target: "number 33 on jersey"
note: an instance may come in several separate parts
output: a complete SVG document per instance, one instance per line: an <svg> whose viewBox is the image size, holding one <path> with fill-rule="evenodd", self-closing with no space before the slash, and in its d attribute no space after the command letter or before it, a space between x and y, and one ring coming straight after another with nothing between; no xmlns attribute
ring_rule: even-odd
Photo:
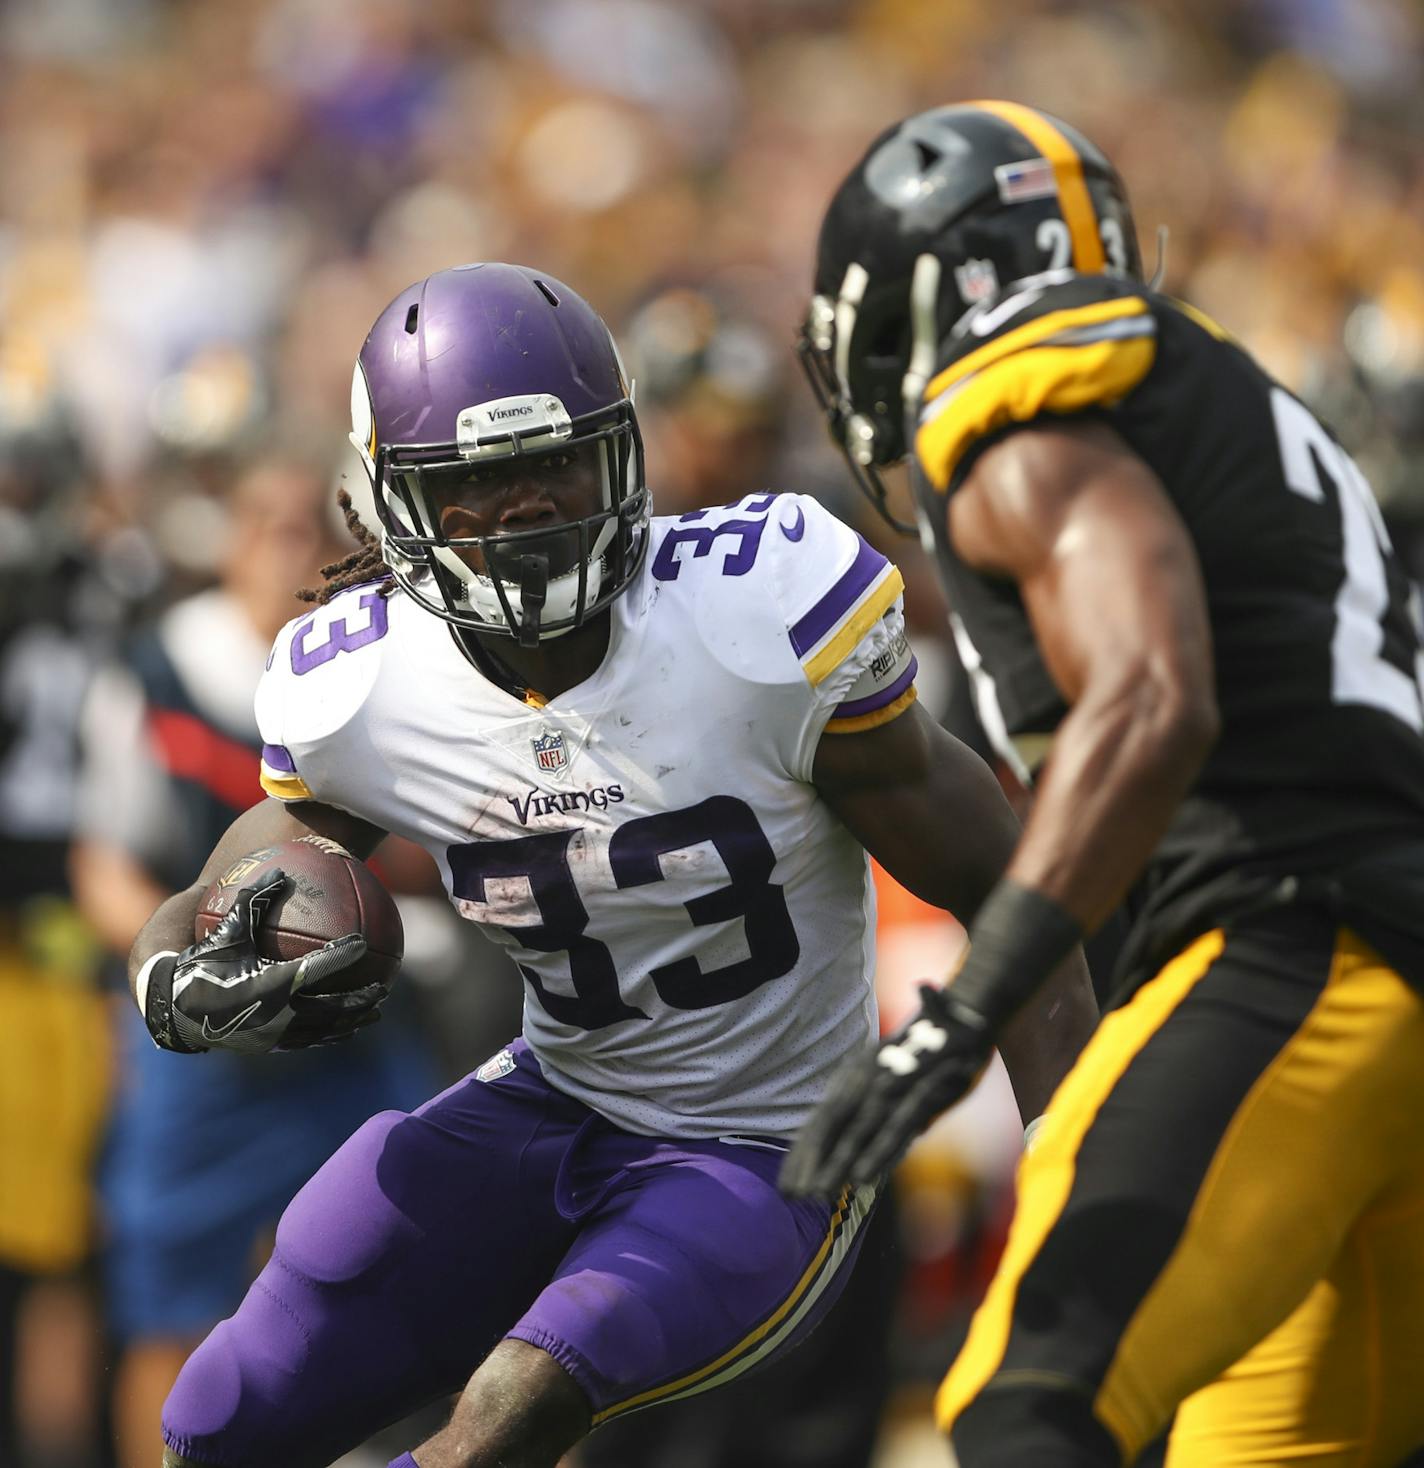
<svg viewBox="0 0 1424 1468"><path fill-rule="evenodd" d="M904 634L899 571L809 497L757 495L725 508L652 521L650 551L637 580L612 607L609 652L592 678L538 708L487 682L465 659L444 623L379 586L352 589L282 631L258 695L266 790L281 800L322 800L418 842L434 855L454 905L510 951L527 981L525 1036L553 1082L635 1132L690 1136L795 1131L838 1061L872 1034L874 1015L867 917L873 900L864 852L809 785L816 746L826 729L853 731L893 719L914 697L914 662Z"/></svg>

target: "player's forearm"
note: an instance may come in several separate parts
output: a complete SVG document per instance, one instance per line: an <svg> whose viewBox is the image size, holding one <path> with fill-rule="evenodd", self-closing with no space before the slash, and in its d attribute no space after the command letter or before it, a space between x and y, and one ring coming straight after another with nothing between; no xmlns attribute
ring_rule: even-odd
<svg viewBox="0 0 1424 1468"><path fill-rule="evenodd" d="M937 851L938 860L908 864L901 877L925 899L945 907L969 928L1001 877L1022 833L997 782L978 758L971 755L930 805L938 825L946 811L953 811L965 836L950 843L917 842L917 850ZM1040 1115L1097 1023L1098 1012L1087 967L1080 951L1075 949L999 1034L998 1046L1025 1124ZM941 780L947 778L948 766L942 759L934 766Z"/></svg>
<svg viewBox="0 0 1424 1468"><path fill-rule="evenodd" d="M1100 694L1088 689L1062 727L1036 795L1034 806L1006 876L1052 900L1074 918L1085 932L1093 932L1122 901L1160 840L1211 747L1217 733L1217 715L1210 693L1155 679L1146 668L1134 676L1120 676Z"/></svg>
<svg viewBox="0 0 1424 1468"><path fill-rule="evenodd" d="M954 984L954 994L993 1034L1002 1034L1013 1019L1040 997L1050 974L1121 901L1162 835L1215 737L1215 711L1209 697L1196 710L1177 684L1155 684L1147 669L1134 678L1123 675L1102 691L1087 689L1061 730L1022 839L1003 879L990 895L972 927L970 955Z"/></svg>
<svg viewBox="0 0 1424 1468"><path fill-rule="evenodd" d="M1075 1061L1098 1021L1098 1011L1087 966L1081 952L1076 950L1025 1003L999 1036L998 1047L1013 1088L1019 1111L1025 1125L1044 1112L1054 1091Z"/></svg>
<svg viewBox="0 0 1424 1468"><path fill-rule="evenodd" d="M201 881L169 897L153 913L136 938L129 956L128 979L131 992L136 995L136 982L139 972L153 955L162 952L179 952L191 945L194 939L194 926L205 888Z"/></svg>

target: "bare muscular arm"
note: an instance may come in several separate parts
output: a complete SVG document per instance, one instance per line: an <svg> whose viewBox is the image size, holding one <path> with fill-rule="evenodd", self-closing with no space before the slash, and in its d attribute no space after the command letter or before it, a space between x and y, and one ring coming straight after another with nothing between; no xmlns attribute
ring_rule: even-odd
<svg viewBox="0 0 1424 1468"><path fill-rule="evenodd" d="M1200 569L1190 537L1155 474L1116 434L1101 424L1083 422L1015 434L984 452L948 508L955 549L970 566L1012 577L1018 584L1047 666L1072 708L1055 741L1024 831L1006 875L1056 902L1090 932L1119 904L1161 837L1218 733L1211 640Z"/></svg>

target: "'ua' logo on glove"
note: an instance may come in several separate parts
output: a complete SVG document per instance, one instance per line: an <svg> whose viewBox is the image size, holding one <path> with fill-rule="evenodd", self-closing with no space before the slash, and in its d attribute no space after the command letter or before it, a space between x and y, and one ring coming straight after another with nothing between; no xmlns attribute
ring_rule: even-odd
<svg viewBox="0 0 1424 1468"><path fill-rule="evenodd" d="M915 1021L910 1025L902 1042L885 1046L877 1054L877 1063L898 1075L908 1075L918 1068L920 1055L927 1052L938 1052L944 1048L948 1037L945 1030L931 1021L923 1018Z"/></svg>

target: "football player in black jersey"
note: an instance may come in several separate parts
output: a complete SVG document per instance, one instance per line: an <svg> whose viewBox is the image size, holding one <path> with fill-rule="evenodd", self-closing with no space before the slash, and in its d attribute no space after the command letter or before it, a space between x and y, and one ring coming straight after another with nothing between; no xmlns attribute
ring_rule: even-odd
<svg viewBox="0 0 1424 1468"><path fill-rule="evenodd" d="M1144 284L1124 187L1105 157L1071 128L1025 105L984 101L916 115L879 137L836 194L825 220L802 353L858 480L883 501L879 466L911 458L922 534L932 538L985 725L1021 767L1024 740L1052 738L1030 818L1006 875L974 920L970 956L946 991L926 990L922 1013L845 1078L800 1138L782 1177L790 1192L818 1191L880 1173L926 1122L973 1085L994 1035L1062 956L1133 891L1137 914L1109 1013L1054 1099L1020 1171L1017 1215L1002 1264L936 1405L964 1468L1129 1464L1175 1413L1168 1467L1296 1461L1387 1467L1424 1442L1424 724L1415 609L1368 485L1331 433L1215 324Z"/></svg>

